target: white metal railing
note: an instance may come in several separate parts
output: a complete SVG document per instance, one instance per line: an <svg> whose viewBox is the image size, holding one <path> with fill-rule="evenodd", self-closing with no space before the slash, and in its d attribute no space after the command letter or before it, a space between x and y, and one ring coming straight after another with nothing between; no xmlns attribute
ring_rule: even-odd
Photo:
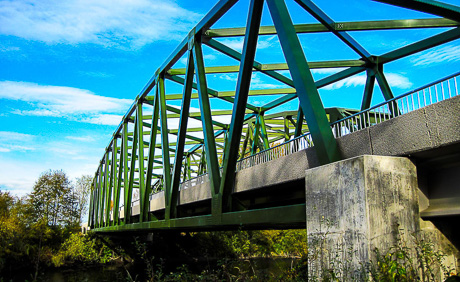
<svg viewBox="0 0 460 282"><path fill-rule="evenodd" d="M334 136L337 138L380 123L393 118L416 110L424 107L447 99L459 95L459 90L457 82L460 72L455 74L397 97L360 112L331 124Z"/></svg>
<svg viewBox="0 0 460 282"><path fill-rule="evenodd" d="M181 183L179 189L181 190L185 189L202 184L209 181L209 175L210 174L206 173L190 179Z"/></svg>
<svg viewBox="0 0 460 282"><path fill-rule="evenodd" d="M455 96L459 96L459 89L457 79L460 75L460 71L450 76L387 101L333 123L331 125L333 133L336 138L367 128L393 118ZM308 133L288 141L239 160L236 167L237 172L251 167L277 159L314 146L310 131ZM206 173L185 181L180 184L180 190L185 189L199 185L209 181L209 174ZM136 200L130 204L132 206L140 200ZM150 200L153 198L151 194ZM222 174L222 167L220 171Z"/></svg>
<svg viewBox="0 0 460 282"><path fill-rule="evenodd" d="M308 133L283 143L262 151L258 153L244 158L237 162L236 170L237 172L247 168L255 166L281 157L286 156L313 146L313 142L310 133Z"/></svg>

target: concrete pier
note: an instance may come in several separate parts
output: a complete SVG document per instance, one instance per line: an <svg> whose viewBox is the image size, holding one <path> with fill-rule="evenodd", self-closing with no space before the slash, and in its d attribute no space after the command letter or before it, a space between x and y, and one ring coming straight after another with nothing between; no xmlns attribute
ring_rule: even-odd
<svg viewBox="0 0 460 282"><path fill-rule="evenodd" d="M313 280L324 276L332 268L336 274L346 279L361 280L365 279L363 270L370 261L375 261L375 248L385 254L391 247L402 243L409 246L421 237L416 166L408 158L364 155L339 162L312 169L306 171L305 183L306 187L306 226L308 235L309 253L309 275Z"/></svg>

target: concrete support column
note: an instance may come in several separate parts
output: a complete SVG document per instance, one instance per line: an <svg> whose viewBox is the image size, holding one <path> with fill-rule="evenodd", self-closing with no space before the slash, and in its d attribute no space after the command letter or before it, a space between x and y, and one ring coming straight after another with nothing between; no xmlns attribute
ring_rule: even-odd
<svg viewBox="0 0 460 282"><path fill-rule="evenodd" d="M330 270L346 279L362 280L364 275L360 270L374 257L374 249L377 248L383 253L398 242L398 236L403 241L411 241L410 236L419 230L419 216L416 167L408 158L365 155L307 170L305 179L306 189L306 224L309 248L309 277L313 280L317 280Z"/></svg>

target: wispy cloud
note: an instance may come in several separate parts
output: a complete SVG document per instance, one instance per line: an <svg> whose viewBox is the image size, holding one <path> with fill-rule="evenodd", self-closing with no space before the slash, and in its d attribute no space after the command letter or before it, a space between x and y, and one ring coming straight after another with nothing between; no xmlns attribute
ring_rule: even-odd
<svg viewBox="0 0 460 282"><path fill-rule="evenodd" d="M34 135L20 133L16 132L6 131L0 131L0 152L8 153L14 151L31 151L36 149L30 144L35 138Z"/></svg>
<svg viewBox="0 0 460 282"><path fill-rule="evenodd" d="M80 72L80 74L91 77L102 78L109 78L114 76L113 74L109 74L104 72L82 72L84 71Z"/></svg>
<svg viewBox="0 0 460 282"><path fill-rule="evenodd" d="M422 66L434 64L444 62L455 62L460 61L460 47L453 45L446 45L448 46L439 47L435 48L422 52L411 59L411 62L416 66Z"/></svg>
<svg viewBox="0 0 460 282"><path fill-rule="evenodd" d="M0 1L0 34L11 35L31 40L41 41L49 44L62 43L76 44L81 43L93 43L108 46L135 48L141 47L156 40L172 40L181 39L186 33L202 15L182 9L175 1L159 0L132 0L128 1L118 0L113 1L97 0L58 0L42 1L17 0L13 1Z"/></svg>
<svg viewBox="0 0 460 282"><path fill-rule="evenodd" d="M250 89L266 89L279 88L286 87L285 85L279 84L270 83L265 81L263 75L259 73L253 73L251 79ZM222 74L217 77L220 79L225 80L233 82L236 82L238 78L238 74L237 73L234 73L230 74Z"/></svg>
<svg viewBox="0 0 460 282"><path fill-rule="evenodd" d="M114 117L119 118L117 123L121 120L121 116L116 114L125 112L131 104L131 100L106 97L97 95L92 92L87 90L69 87L42 85L26 82L0 81L0 99L4 99L27 102L29 107L32 106L33 109L17 109L12 112L21 115L63 117L72 120L99 124L114 125Z"/></svg>
<svg viewBox="0 0 460 282"><path fill-rule="evenodd" d="M337 82L320 89L327 90L333 90L345 87L347 88L350 87L364 86L366 82L366 75L357 75L350 77ZM413 83L409 81L407 77L399 74L393 73L386 73L385 76L390 86L401 89L407 89L412 87Z"/></svg>
<svg viewBox="0 0 460 282"><path fill-rule="evenodd" d="M71 140L73 140L83 142L91 142L95 141L94 137L90 136L67 136L64 138Z"/></svg>
<svg viewBox="0 0 460 282"><path fill-rule="evenodd" d="M105 125L118 125L121 121L123 117L122 115L106 114L100 114L95 116L82 119L83 122L94 124Z"/></svg>
<svg viewBox="0 0 460 282"><path fill-rule="evenodd" d="M244 39L245 38L241 37L240 38L236 38L230 39L219 40L221 43L233 49L240 51L242 50L244 43ZM258 50L259 49L264 49L269 47L272 46L276 38L276 35L263 39L259 38L257 45Z"/></svg>
<svg viewBox="0 0 460 282"><path fill-rule="evenodd" d="M217 59L216 55L212 54L205 54L207 55L203 55L203 58L205 62L205 64L206 66L206 62L213 61ZM178 61L184 65L187 65L187 58L182 58Z"/></svg>

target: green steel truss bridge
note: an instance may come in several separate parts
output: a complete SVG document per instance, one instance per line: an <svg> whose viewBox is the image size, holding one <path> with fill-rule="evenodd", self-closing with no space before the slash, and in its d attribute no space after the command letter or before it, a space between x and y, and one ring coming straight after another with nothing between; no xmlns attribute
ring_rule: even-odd
<svg viewBox="0 0 460 282"><path fill-rule="evenodd" d="M305 227L305 193L301 173L306 169L334 162L356 155L361 152L350 152L344 140L350 136L349 144L362 132L375 128L396 117L407 115L442 100L455 99L459 92L458 73L395 98L384 73L385 64L460 38L460 7L431 0L376 0L383 5L393 5L438 16L429 18L351 22L335 22L310 0L295 0L297 9L303 9L317 20L318 24L294 24L284 0L250 0L246 27L212 29L213 25L230 10L237 0L220 0L189 33L158 70L137 97L114 133L94 177L89 214L89 227L97 232L110 232L160 230L202 230L213 229ZM350 31L443 28L440 33L380 55L372 54L351 36ZM340 108L325 108L317 90L363 72L367 77L359 111ZM358 59L310 62L306 59L299 35L330 33L352 50ZM267 64L254 60L258 39L262 35L277 35L285 59L285 63ZM238 73L233 91L222 91L208 86L210 75ZM284 88L250 90L251 76L256 72L284 84ZM240 63L207 68L204 64L205 51L211 49ZM227 37L245 38L242 52L236 51L217 39ZM317 68L344 68L336 73L315 81L311 71ZM370 107L376 80L386 102ZM275 26L260 26L264 2ZM298 108L289 111L277 109L293 100L298 101ZM179 94L169 91L165 83L175 83L184 90ZM227 110L211 109L219 99L229 105ZM263 96L272 100L262 105L250 101ZM182 58L187 58L186 68L173 67ZM170 102L176 100L181 101L181 107L174 106ZM388 154L399 155L408 154L408 150ZM199 105L199 111L192 111L194 102ZM386 154L376 151L377 145L371 153Z"/></svg>

